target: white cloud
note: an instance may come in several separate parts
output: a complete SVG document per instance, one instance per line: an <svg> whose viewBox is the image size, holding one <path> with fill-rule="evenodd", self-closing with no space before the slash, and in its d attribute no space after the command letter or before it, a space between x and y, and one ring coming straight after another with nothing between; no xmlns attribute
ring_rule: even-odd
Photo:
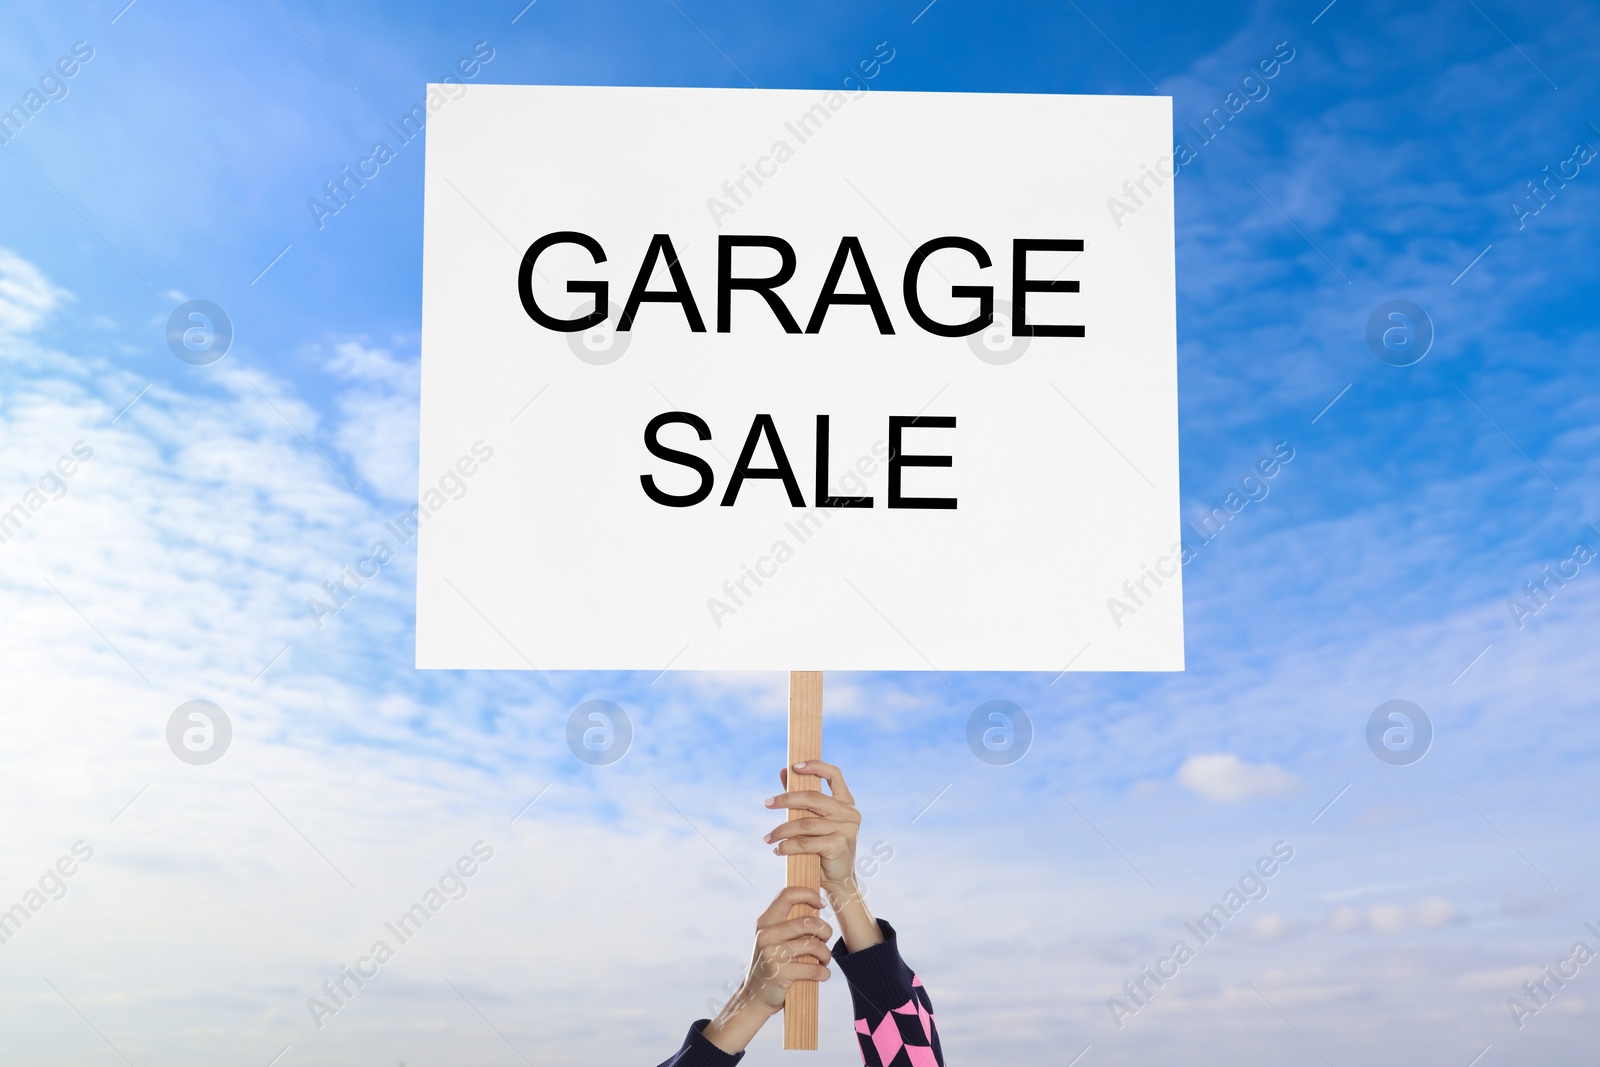
<svg viewBox="0 0 1600 1067"><path fill-rule="evenodd" d="M384 385L391 391L411 393L416 392L420 379L420 362L398 360L387 350L369 347L357 342L342 342L334 345L334 355L326 362L326 369L343 378Z"/></svg>
<svg viewBox="0 0 1600 1067"><path fill-rule="evenodd" d="M54 285L33 264L0 247L0 335L26 333L36 329L52 311L72 295Z"/></svg>
<svg viewBox="0 0 1600 1067"><path fill-rule="evenodd" d="M387 499L404 502L416 500L418 487L420 363L396 359L389 351L345 341L334 346L334 356L325 364L329 371L356 384L339 395L338 406L343 417L334 438L338 446L353 462L358 475Z"/></svg>
<svg viewBox="0 0 1600 1067"><path fill-rule="evenodd" d="M1248 941L1260 944L1270 944L1292 936L1300 931L1300 924L1279 913L1268 912L1247 923L1228 927L1229 932Z"/></svg>
<svg viewBox="0 0 1600 1067"><path fill-rule="evenodd" d="M1234 802L1282 794L1292 791L1298 783L1292 774L1273 764L1251 764L1230 753L1217 753L1191 756L1177 769L1176 781L1204 799L1221 802Z"/></svg>
<svg viewBox="0 0 1600 1067"><path fill-rule="evenodd" d="M1409 905L1385 903L1374 904L1364 909L1348 906L1336 907L1328 917L1326 924L1329 930L1335 933L1375 933L1389 935L1415 930L1429 931L1463 923L1465 919L1458 906L1448 899L1440 896L1427 896Z"/></svg>
<svg viewBox="0 0 1600 1067"><path fill-rule="evenodd" d="M1439 896L1430 896L1416 903L1409 911L1407 918L1415 927L1426 930L1432 930L1465 922L1464 915L1454 902Z"/></svg>

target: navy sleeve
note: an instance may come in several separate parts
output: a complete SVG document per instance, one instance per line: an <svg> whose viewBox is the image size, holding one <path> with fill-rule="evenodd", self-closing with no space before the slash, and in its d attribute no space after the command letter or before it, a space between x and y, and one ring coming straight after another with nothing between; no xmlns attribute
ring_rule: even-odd
<svg viewBox="0 0 1600 1067"><path fill-rule="evenodd" d="M700 1019L692 1024L680 1049L660 1065L660 1067L730 1067L740 1062L744 1053L731 1054L721 1050L704 1037L701 1031L708 1023L709 1019Z"/></svg>
<svg viewBox="0 0 1600 1067"><path fill-rule="evenodd" d="M942 1051L930 1000L919 979L900 957L895 930L887 921L879 920L884 942L855 954L848 951L841 937L833 948L833 961L846 977L854 1003L855 1025L865 1067L943 1067Z"/></svg>

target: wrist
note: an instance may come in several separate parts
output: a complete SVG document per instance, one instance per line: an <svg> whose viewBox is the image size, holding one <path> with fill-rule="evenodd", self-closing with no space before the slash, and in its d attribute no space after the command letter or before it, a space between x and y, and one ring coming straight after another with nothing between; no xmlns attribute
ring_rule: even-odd
<svg viewBox="0 0 1600 1067"><path fill-rule="evenodd" d="M759 987L753 988L747 980L724 1008L719 1020L757 1020L757 1027L783 1010L783 1001L775 1006L768 1003L759 995L762 991Z"/></svg>
<svg viewBox="0 0 1600 1067"><path fill-rule="evenodd" d="M828 890L831 903L841 936L848 952L858 952L881 943L884 939L882 932L867 906L859 884L852 878L848 884Z"/></svg>
<svg viewBox="0 0 1600 1067"><path fill-rule="evenodd" d="M742 1051L778 1009L770 1008L742 986L721 1012L702 1029L701 1033L704 1038L723 1052L736 1054Z"/></svg>
<svg viewBox="0 0 1600 1067"><path fill-rule="evenodd" d="M830 897L830 903L864 899L861 888L853 870L846 877L838 881L831 881L825 878L821 881L821 888Z"/></svg>

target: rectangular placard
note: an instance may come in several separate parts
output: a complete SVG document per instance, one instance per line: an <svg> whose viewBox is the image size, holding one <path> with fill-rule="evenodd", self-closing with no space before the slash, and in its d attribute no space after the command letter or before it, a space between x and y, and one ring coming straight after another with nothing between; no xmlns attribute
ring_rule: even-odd
<svg viewBox="0 0 1600 1067"><path fill-rule="evenodd" d="M423 668L591 669L1174 670L1183 669L1170 99L1155 97L476 85L428 121L416 665Z"/></svg>

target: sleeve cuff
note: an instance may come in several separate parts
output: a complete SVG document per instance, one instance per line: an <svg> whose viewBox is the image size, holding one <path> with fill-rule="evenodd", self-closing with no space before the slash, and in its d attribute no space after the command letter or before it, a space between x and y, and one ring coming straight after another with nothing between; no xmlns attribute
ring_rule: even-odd
<svg viewBox="0 0 1600 1067"><path fill-rule="evenodd" d="M700 1019L691 1024L683 1045L675 1056L667 1061L661 1067L731 1067L742 1060L744 1052L728 1053L720 1049L703 1036L702 1030L709 1023L709 1019Z"/></svg>
<svg viewBox="0 0 1600 1067"><path fill-rule="evenodd" d="M912 995L912 973L900 957L895 929L885 920L877 919L878 924L884 938L882 943L855 953L849 952L841 936L833 947L833 961L844 974L853 994L875 1008L879 1015L904 1004Z"/></svg>

